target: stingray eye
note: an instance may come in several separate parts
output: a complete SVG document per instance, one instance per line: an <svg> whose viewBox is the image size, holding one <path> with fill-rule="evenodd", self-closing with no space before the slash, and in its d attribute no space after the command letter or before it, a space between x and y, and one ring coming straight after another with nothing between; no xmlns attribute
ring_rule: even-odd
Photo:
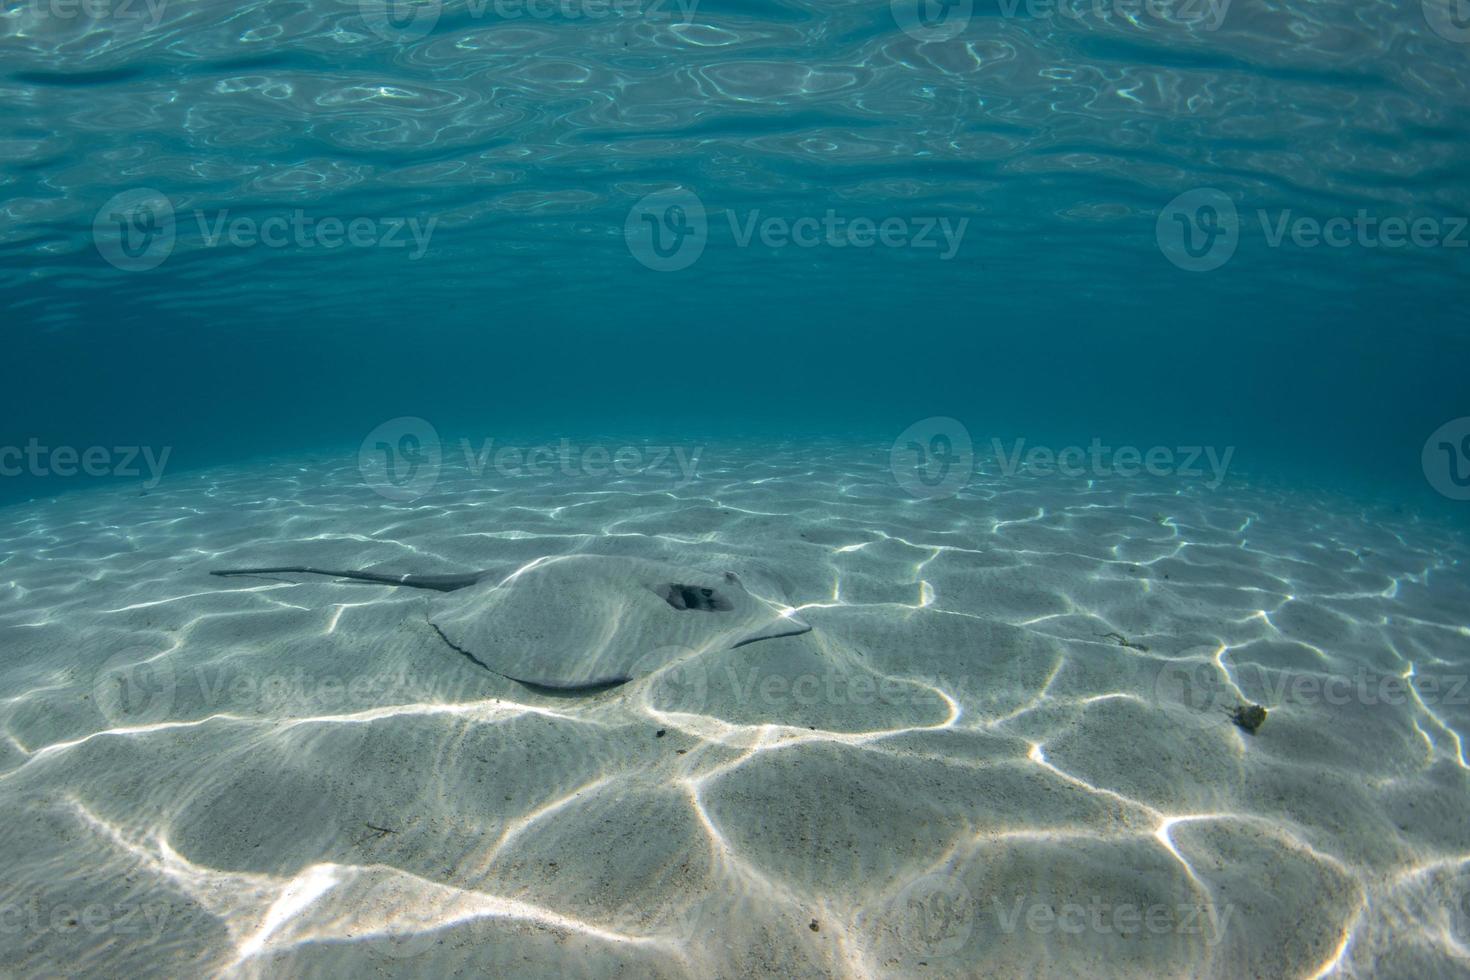
<svg viewBox="0 0 1470 980"><path fill-rule="evenodd" d="M692 586L675 583L655 587L654 592L659 595L673 608L681 610L694 610L707 612L722 611L729 611L734 608L731 602L712 588Z"/></svg>

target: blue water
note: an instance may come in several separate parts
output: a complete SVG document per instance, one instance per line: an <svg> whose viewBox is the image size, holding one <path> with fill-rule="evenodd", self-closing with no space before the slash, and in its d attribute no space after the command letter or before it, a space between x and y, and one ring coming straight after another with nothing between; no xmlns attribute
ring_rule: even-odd
<svg viewBox="0 0 1470 980"><path fill-rule="evenodd" d="M478 431L624 429L649 433L892 437L917 418L952 415L985 440L1236 446L1238 467L1458 512L1425 481L1420 450L1436 427L1469 413L1465 242L1400 247L1271 245L1274 222L1307 218L1432 219L1446 240L1467 211L1467 48L1432 4L1228 3L1221 19L1192 2L1124 17L1111 6L1073 5L1071 17L996 0L929 11L936 35L890 3L763 2L564 7L578 16L519 4L421 5L422 21L344 3L116 4L90 18L31 0L0 19L4 97L0 101L0 269L9 370L0 400L4 445L171 446L173 471L315 446L352 445L381 420L407 414ZM831 210L845 220L967 223L957 248L772 246L736 234L749 220L821 218ZM1234 257L1211 272L1177 268L1160 247L1159 216L1180 193L1217 188L1239 211ZM659 272L638 261L624 227L644 194L688 190L707 213L705 250L688 268ZM173 243L159 266L141 271L115 268L116 214L94 222L106 202L127 191L161 195L174 211ZM395 225L433 229L421 250L405 230L394 245L206 239L220 220L260 224L300 213L306 222L366 220L380 239ZM0 485L9 500L53 493L88 481L27 472Z"/></svg>
<svg viewBox="0 0 1470 980"><path fill-rule="evenodd" d="M3 976L1457 976L1470 969L1470 535L1470 6L1463 0L738 0L87 0L6 0L0 15L0 969ZM1238 917L1212 929L1054 931L1046 918L1088 904ZM137 939L115 921L139 904L168 913ZM573 447L573 462L523 466L539 445Z"/></svg>

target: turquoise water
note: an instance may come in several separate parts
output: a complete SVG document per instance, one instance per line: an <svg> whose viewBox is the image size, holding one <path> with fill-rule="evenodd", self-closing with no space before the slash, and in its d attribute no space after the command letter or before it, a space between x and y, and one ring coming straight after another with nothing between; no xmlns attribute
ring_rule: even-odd
<svg viewBox="0 0 1470 980"><path fill-rule="evenodd" d="M88 0L6 0L0 17L0 777L0 978L60 976L1184 977L1465 976L1470 969L1470 290L1470 0Z"/></svg>
<svg viewBox="0 0 1470 980"><path fill-rule="evenodd" d="M357 441L383 419L411 415L476 432L622 430L668 436L894 436L917 418L954 416L982 446L990 441L1234 446L1241 471L1358 490L1458 516L1425 478L1420 451L1437 427L1470 413L1466 381L1467 47L1456 9L1429 2L1144 5L969 2L922 7L870 2L427 3L401 10L341 3L109 2L87 13L47 0L26 0L0 17L4 97L0 101L0 271L11 372L0 398L5 446L170 446L172 470ZM703 206L702 252L680 268L650 268L637 253L663 199L646 195L677 191ZM1218 198L1169 208L1180 194L1214 188L1239 216L1218 269L1179 268L1182 228L1208 253ZM29 464L0 490L14 500L88 484ZM1371 225L1323 245L1292 228L1362 215ZM1391 218L1427 222L1417 243L1385 247L1372 230ZM841 222L792 245L771 222L827 221Z"/></svg>

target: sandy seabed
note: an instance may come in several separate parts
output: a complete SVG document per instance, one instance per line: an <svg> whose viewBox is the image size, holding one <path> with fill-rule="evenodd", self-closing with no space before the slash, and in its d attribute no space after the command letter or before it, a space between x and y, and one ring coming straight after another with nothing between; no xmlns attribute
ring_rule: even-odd
<svg viewBox="0 0 1470 980"><path fill-rule="evenodd" d="M1198 480L1001 475L985 465L957 496L917 499L894 480L886 447L709 447L689 483L670 468L622 475L471 473L451 464L424 496L389 500L365 483L354 456L285 459L170 476L148 493L121 484L0 510L0 975L859 977L1464 975L1470 971L1470 549L1463 537L1410 517L1232 479L1213 491ZM432 593L312 577L211 578L211 568L303 564L393 572L514 574L534 562L579 553L739 573L760 597L812 625L811 633L693 654L608 691L573 697L533 691L481 668L446 645L424 615ZM1253 701L1269 709L1255 736L1232 724L1231 711Z"/></svg>

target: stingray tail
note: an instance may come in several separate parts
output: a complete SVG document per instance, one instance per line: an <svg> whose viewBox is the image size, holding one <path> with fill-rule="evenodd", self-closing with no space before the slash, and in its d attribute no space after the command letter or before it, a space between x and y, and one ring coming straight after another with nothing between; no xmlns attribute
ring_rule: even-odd
<svg viewBox="0 0 1470 980"><path fill-rule="evenodd" d="M393 576L367 572L342 571L330 570L301 566L286 566L282 567L237 569L210 571L211 575L224 577L278 574L305 574L320 575L394 585L414 585L412 576Z"/></svg>
<svg viewBox="0 0 1470 980"><path fill-rule="evenodd" d="M329 570L303 566L220 570L213 570L210 574L222 577L281 574L306 574L327 576L343 579L356 580L380 584L445 592L452 592L478 583L482 577L481 573L473 573L438 575L417 575L413 574L391 575L362 571L349 571Z"/></svg>

